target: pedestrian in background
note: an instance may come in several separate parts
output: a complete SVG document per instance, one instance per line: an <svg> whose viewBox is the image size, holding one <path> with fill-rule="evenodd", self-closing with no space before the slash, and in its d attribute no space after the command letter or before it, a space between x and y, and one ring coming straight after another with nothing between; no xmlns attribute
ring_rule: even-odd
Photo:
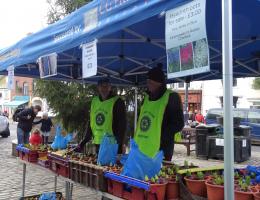
<svg viewBox="0 0 260 200"><path fill-rule="evenodd" d="M23 110L17 114L18 123L17 128L17 136L18 144L28 144L29 142L30 131L31 131L33 123L34 120L39 111L41 111L41 106L37 105L36 105L29 108Z"/></svg>
<svg viewBox="0 0 260 200"><path fill-rule="evenodd" d="M203 114L202 116L200 109L197 114L195 116L195 121L199 123L205 123L205 120Z"/></svg>
<svg viewBox="0 0 260 200"><path fill-rule="evenodd" d="M49 139L51 129L53 126L52 120L48 117L48 113L46 112L47 113L43 113L42 119L38 121L33 123L34 124L40 124L41 122L41 129L40 127L42 138L42 142L43 146L45 143L47 146L48 142L48 137Z"/></svg>

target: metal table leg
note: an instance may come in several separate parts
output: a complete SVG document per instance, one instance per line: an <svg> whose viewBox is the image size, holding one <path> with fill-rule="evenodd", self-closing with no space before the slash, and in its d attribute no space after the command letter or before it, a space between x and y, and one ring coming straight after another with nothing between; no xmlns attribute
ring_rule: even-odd
<svg viewBox="0 0 260 200"><path fill-rule="evenodd" d="M68 184L69 184L66 180L65 182L65 194L66 200L69 200L69 191Z"/></svg>
<svg viewBox="0 0 260 200"><path fill-rule="evenodd" d="M54 179L54 191L56 194L57 190L57 176L55 174Z"/></svg>
<svg viewBox="0 0 260 200"><path fill-rule="evenodd" d="M23 163L23 174L22 187L22 197L24 197L25 193L25 185L26 171L26 165L27 164Z"/></svg>
<svg viewBox="0 0 260 200"><path fill-rule="evenodd" d="M72 200L73 187L73 183L70 183L70 200Z"/></svg>

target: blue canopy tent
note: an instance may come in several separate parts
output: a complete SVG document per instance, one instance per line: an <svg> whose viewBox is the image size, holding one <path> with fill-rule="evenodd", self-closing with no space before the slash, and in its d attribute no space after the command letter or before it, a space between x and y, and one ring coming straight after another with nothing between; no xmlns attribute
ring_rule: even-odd
<svg viewBox="0 0 260 200"><path fill-rule="evenodd" d="M95 82L98 77L109 75L115 84L119 84L136 85L144 83L147 70L160 62L164 63L164 69L166 72L165 28L165 11L190 1L186 0L164 1L159 0L139 1L134 0L125 2L117 1L96 0L81 8L72 14L40 31L25 38L10 48L0 51L0 72L5 73L8 66L15 65L15 75L22 76L39 77L39 71L36 60L41 56L55 52L58 53L58 75L52 79L62 80L67 79L81 80L82 73L81 66L81 44L97 39L98 41L98 75L84 81L89 82ZM248 2L240 1L234 1L233 17L234 77L259 76L260 38L260 32L258 23L260 2L256 0L252 0ZM202 80L219 79L222 77L221 44L221 1L207 1L206 17L207 21L207 32L210 49L210 62L211 72L192 76L191 75L190 80ZM168 82L173 82L185 80L185 78L168 80ZM92 20L90 24L84 16L89 16ZM98 17L98 21L94 20Z"/></svg>
<svg viewBox="0 0 260 200"><path fill-rule="evenodd" d="M98 39L98 74L94 77L89 78L83 81L94 83L101 77L109 75L115 84L136 85L142 85L145 81L145 75L148 69L160 62L164 64L164 69L166 73L165 28L165 11L188 2L190 0L130 0L126 1L104 0L96 0L71 14L63 19L39 32L29 36L11 47L0 51L0 70L2 74L6 73L7 67L11 65L15 66L15 75L35 77L39 77L39 71L36 60L41 56L56 52L58 56L58 75L49 79L82 81L81 60L81 44ZM203 74L193 75L189 77L167 80L171 82L189 80L201 80L220 79L224 73L224 86L228 86L224 96L225 120L224 124L225 136L225 199L233 199L233 146L233 121L231 109L232 86L230 80L233 71L234 77L251 77L259 76L260 42L260 30L259 26L260 12L260 0L245 1L239 0L233 1L233 11L231 15L232 0L222 0L222 13L221 9L221 1L207 0L206 13L207 33L210 51L210 65L211 71ZM222 47L225 53L222 59ZM224 67L222 72L222 63Z"/></svg>

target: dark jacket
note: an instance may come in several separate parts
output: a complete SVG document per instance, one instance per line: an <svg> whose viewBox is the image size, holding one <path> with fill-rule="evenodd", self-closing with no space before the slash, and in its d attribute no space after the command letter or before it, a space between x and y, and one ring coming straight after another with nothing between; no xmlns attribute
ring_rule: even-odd
<svg viewBox="0 0 260 200"><path fill-rule="evenodd" d="M18 124L18 128L20 128L25 132L29 132L31 131L33 122L36 116L34 112L33 113L33 109L32 107L30 108L24 109L24 110L17 114L17 116L19 120ZM28 117L28 116L30 116L29 120Z"/></svg>
<svg viewBox="0 0 260 200"><path fill-rule="evenodd" d="M121 98L117 98L119 99L115 102L113 109L113 114L112 127L113 133L119 145L119 153L122 148L122 146L125 142L126 124L126 111L125 104ZM92 132L90 125L90 122L88 125L88 128L86 132L85 137L80 143L80 147L83 148L85 144L91 140L93 135ZM109 99L115 96L111 93L107 99ZM101 101L102 101L101 97L99 97Z"/></svg>
<svg viewBox="0 0 260 200"><path fill-rule="evenodd" d="M43 132L50 132L52 126L53 126L52 122L50 118L46 118L48 119L42 119L38 121L33 123L34 124L38 124L43 123L41 125L41 129L39 129Z"/></svg>
<svg viewBox="0 0 260 200"><path fill-rule="evenodd" d="M184 126L184 118L182 104L181 99L178 93L174 92L170 94L168 103L165 110L161 129L161 141L160 150L163 150L164 154L166 160L171 160L173 154L174 146L174 137L175 133L181 131ZM157 100L163 96L166 90L166 86L164 85L153 95L148 93L149 97L149 100L153 101Z"/></svg>

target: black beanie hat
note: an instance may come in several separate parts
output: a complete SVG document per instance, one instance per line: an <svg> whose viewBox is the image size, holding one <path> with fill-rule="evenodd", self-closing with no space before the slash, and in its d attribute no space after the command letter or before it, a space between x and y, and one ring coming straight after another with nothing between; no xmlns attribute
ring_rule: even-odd
<svg viewBox="0 0 260 200"><path fill-rule="evenodd" d="M149 70L147 79L149 79L155 81L159 83L165 83L165 76L163 70L162 72L162 67L163 67L162 63L158 63L157 66Z"/></svg>
<svg viewBox="0 0 260 200"><path fill-rule="evenodd" d="M111 83L110 82L109 78L107 77L103 78L102 78L98 81L98 85L107 84Z"/></svg>

